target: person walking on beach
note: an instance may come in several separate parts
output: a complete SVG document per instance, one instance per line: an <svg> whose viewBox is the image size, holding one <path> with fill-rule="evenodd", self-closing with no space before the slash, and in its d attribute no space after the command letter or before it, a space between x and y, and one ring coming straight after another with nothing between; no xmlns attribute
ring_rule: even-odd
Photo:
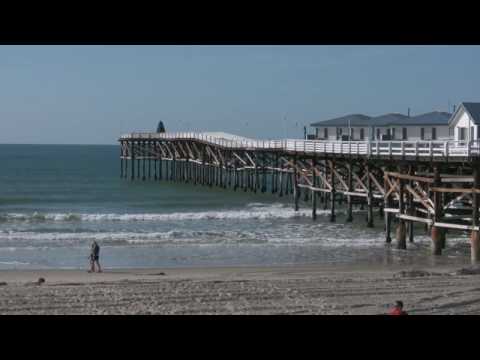
<svg viewBox="0 0 480 360"><path fill-rule="evenodd" d="M407 312L403 310L403 302L401 301L396 301L396 303L394 307L390 312L389 315L408 315L408 313Z"/></svg>
<svg viewBox="0 0 480 360"><path fill-rule="evenodd" d="M97 242L93 241L91 246L90 261L91 269L90 267L89 273L94 272L95 272L95 263L97 264L98 272L102 272L102 270L99 261L99 256L100 248Z"/></svg>

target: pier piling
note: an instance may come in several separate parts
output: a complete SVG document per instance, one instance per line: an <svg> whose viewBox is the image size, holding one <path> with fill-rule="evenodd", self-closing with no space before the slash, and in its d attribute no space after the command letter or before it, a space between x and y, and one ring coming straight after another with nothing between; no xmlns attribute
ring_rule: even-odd
<svg viewBox="0 0 480 360"><path fill-rule="evenodd" d="M385 242L391 243L392 221L398 224L395 233L398 249L407 249L406 238L413 243L415 223L424 224L432 240L432 253L439 255L446 246L446 231L470 231L471 255L472 262L480 261L479 217L480 173L480 148L475 140L468 143L419 141L415 143L382 141L357 142L297 140L261 142L223 138L195 133L133 133L120 138L120 177L126 179L157 180L198 184L211 187L241 189L246 191L276 194L280 197L293 194L295 212L299 210L299 201L311 201L313 220L318 218L318 206L322 204L332 222L336 221L336 206L346 201L346 222L353 222L353 206L360 206L361 211L366 206L366 227L374 227L374 210L378 209L379 216L384 218Z"/></svg>

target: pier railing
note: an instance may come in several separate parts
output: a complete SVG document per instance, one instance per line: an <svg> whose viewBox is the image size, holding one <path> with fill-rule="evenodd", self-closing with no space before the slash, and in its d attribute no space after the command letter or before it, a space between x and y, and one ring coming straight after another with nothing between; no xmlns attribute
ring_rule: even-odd
<svg viewBox="0 0 480 360"><path fill-rule="evenodd" d="M274 140L260 140L246 139L233 136L227 138L194 132L178 132L176 133L133 133L121 136L120 140L135 140L139 141L154 140L195 140L226 148L253 150L257 149L270 150L280 150L296 152L361 155L371 157L445 157L480 157L480 141L463 141L447 140L423 141L337 141L292 139Z"/></svg>

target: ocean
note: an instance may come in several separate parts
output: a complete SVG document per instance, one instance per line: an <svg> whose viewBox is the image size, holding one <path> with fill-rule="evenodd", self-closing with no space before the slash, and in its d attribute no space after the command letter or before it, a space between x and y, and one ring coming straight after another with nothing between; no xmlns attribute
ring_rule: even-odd
<svg viewBox="0 0 480 360"><path fill-rule="evenodd" d="M430 240L422 227L416 228L415 242L405 251L395 249L395 241L390 245L384 244L383 219L376 215L374 229L365 227L366 211L354 209L354 223L345 223L344 208L339 205L336 223L329 223L328 210L318 210L318 220L312 221L310 203L301 203L300 211L295 212L291 195L280 198L276 195L219 189L165 181L132 181L120 178L119 146L63 145L0 145L0 269L44 269L55 268L76 269L87 268L90 243L95 239L101 245L101 265L106 268L127 268L216 266L322 264L326 265L345 264L404 264L408 266L421 266L450 263L464 264L469 262L469 243L466 234L447 234L447 249L441 257L430 256Z"/></svg>

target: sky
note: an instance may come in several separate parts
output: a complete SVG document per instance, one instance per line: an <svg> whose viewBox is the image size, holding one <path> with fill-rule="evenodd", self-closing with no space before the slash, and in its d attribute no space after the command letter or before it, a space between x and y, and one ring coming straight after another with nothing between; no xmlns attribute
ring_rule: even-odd
<svg viewBox="0 0 480 360"><path fill-rule="evenodd" d="M451 112L453 105L465 101L480 102L480 46L219 46L0 46L0 144L116 144L119 136L130 132L154 131L159 121L163 121L167 131L222 131L249 137L266 139L303 137L303 127L314 122L352 113L362 113L373 116L391 112L407 113L410 106L412 115L438 110Z"/></svg>

